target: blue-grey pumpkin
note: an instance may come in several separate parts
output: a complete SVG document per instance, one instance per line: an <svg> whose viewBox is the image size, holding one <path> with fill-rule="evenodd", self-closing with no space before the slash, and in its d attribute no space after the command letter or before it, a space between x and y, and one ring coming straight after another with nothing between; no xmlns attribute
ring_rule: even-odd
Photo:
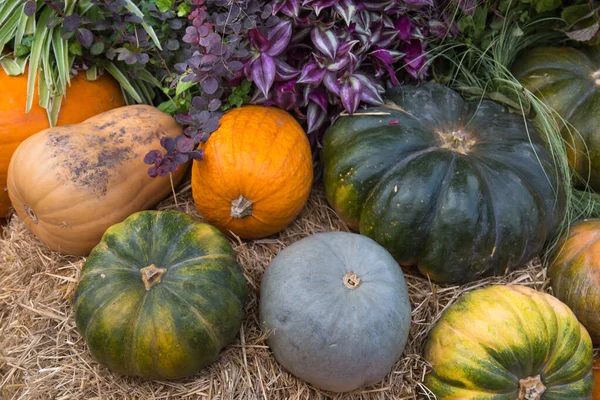
<svg viewBox="0 0 600 400"><path fill-rule="evenodd" d="M376 383L385 377L402 354L407 341L410 325L411 308L404 276L400 266L385 249L369 238L354 233L330 232L310 236L292 244L275 257L265 272L260 289L259 315L263 329L267 334L267 342L278 362L292 374L318 388L338 392L345 392Z"/></svg>

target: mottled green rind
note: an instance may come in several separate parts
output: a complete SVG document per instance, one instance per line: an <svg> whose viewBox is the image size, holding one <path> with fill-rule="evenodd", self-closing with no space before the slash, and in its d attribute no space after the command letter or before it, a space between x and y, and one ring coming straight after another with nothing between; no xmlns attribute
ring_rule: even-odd
<svg viewBox="0 0 600 400"><path fill-rule="evenodd" d="M221 349L232 341L239 331L242 322L243 304L247 295L247 285L233 251L226 238L215 227L195 221L192 217L177 211L144 211L132 215L123 222L113 226L106 231L100 243L93 249L85 263L74 299L76 326L86 341L94 358L101 364L116 372L127 375L134 375L153 380L183 378L194 374L215 360ZM140 269L152 265L167 270L160 282L147 291L144 286Z"/></svg>
<svg viewBox="0 0 600 400"><path fill-rule="evenodd" d="M482 399L517 400L520 380L539 375L546 388L541 400L591 399L593 384L592 366L593 350L589 335L568 307L552 296L521 286L493 286L466 294L446 311L430 332L424 348L424 359L432 365L432 371L426 376L425 385L440 399Z"/></svg>
<svg viewBox="0 0 600 400"><path fill-rule="evenodd" d="M403 265L417 265L420 271L435 281L447 283L466 282L490 275L500 275L527 262L539 254L545 242L563 219L565 210L565 194L553 163L540 136L531 124L526 125L521 116L507 113L499 104L489 101L467 103L455 92L434 82L417 86L400 86L386 92L389 106L369 108L368 113L388 113L380 115L340 117L325 135L322 154L327 199L342 219L354 229L380 243ZM444 148L439 132L464 131L475 143L468 153L464 154Z"/></svg>
<svg viewBox="0 0 600 400"><path fill-rule="evenodd" d="M564 126L561 132L566 141L571 166L582 178L579 182L589 180L589 185L596 191L600 190L600 85L596 85L596 79L600 79L600 75L595 78L593 74L600 69L600 47L591 47L585 51L564 47L540 47L528 51L514 63L512 71L522 84L537 97L557 112L563 118L575 128L576 132Z"/></svg>

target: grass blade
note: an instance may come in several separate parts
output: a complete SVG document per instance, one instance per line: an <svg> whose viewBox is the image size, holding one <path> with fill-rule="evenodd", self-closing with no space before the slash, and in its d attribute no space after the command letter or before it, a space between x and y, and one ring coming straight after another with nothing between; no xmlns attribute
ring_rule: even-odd
<svg viewBox="0 0 600 400"><path fill-rule="evenodd" d="M93 81L99 78L98 68L95 66L93 66L86 71L86 76L87 80Z"/></svg>
<svg viewBox="0 0 600 400"><path fill-rule="evenodd" d="M70 73L68 53L68 42L60 37L60 29L54 28L52 35L52 44L56 66L58 74L58 80L61 93L65 93L66 87L70 82Z"/></svg>
<svg viewBox="0 0 600 400"><path fill-rule="evenodd" d="M15 76L20 75L24 73L27 57L21 58L14 60L7 56L0 56L0 64L4 70L7 75L11 76Z"/></svg>
<svg viewBox="0 0 600 400"><path fill-rule="evenodd" d="M140 92L139 94L128 79L126 75L120 70L117 67L114 63L110 62L103 67L120 83L122 89L127 93L138 103L143 103L143 101Z"/></svg>
<svg viewBox="0 0 600 400"><path fill-rule="evenodd" d="M126 3L126 8L135 15L142 19L142 25L146 31L148 33L159 50L162 50L162 47L158 38L153 28L144 21L143 22L144 15L138 7L130 0L124 0Z"/></svg>
<svg viewBox="0 0 600 400"><path fill-rule="evenodd" d="M41 14L38 23L38 28L35 32L30 54L30 58L28 74L27 96L26 103L26 112L28 113L31 109L33 101L35 87L36 77L39 68L41 56L44 49L45 41L49 31L46 25L50 17L56 13L49 8L45 8ZM41 92L40 94L40 102L41 100Z"/></svg>
<svg viewBox="0 0 600 400"><path fill-rule="evenodd" d="M5 22L0 24L0 53L1 53L5 45L12 40L17 29L19 24L20 16L18 12L16 12Z"/></svg>

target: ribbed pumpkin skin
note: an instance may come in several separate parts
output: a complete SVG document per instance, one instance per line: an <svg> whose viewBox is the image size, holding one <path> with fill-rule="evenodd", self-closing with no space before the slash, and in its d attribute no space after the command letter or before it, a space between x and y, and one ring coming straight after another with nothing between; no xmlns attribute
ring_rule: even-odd
<svg viewBox="0 0 600 400"><path fill-rule="evenodd" d="M328 232L309 236L289 246L276 256L267 269L261 282L259 311L261 323L269 345L279 363L296 376L321 389L342 392L353 390L382 381L403 352L411 325L411 307L405 280L401 269L388 252L372 240L361 235L344 232ZM356 287L346 285L346 277L354 272L353 282L360 282Z"/></svg>
<svg viewBox="0 0 600 400"><path fill-rule="evenodd" d="M371 113L384 113L389 115L340 117L325 135L322 156L327 199L341 218L351 227L382 245L403 265L416 265L423 274L438 282L467 282L489 275L500 275L529 261L540 252L546 240L564 216L565 198L564 189L558 187L554 165L541 138L532 126L528 124L529 136L521 116L507 113L499 104L489 101L467 103L455 92L441 85L430 83L417 86L403 86L389 90L386 96L391 105L367 109ZM447 141L457 131L457 148Z"/></svg>
<svg viewBox="0 0 600 400"><path fill-rule="evenodd" d="M592 364L593 358L592 343L588 333L568 307L552 296L523 286L493 286L467 293L446 311L430 332L425 345L424 357L432 366L432 371L425 377L425 385L441 400L448 399L541 400L591 399L593 386ZM540 397L524 397L519 395L522 379L539 376L546 389Z"/></svg>
<svg viewBox="0 0 600 400"><path fill-rule="evenodd" d="M203 146L204 160L192 162L192 188L195 205L206 221L225 231L231 231L239 237L251 239L264 237L277 233L290 224L303 208L309 196L313 178L313 169L310 145L303 129L290 114L278 108L248 105L231 110L222 117L219 129L214 132ZM251 214L238 218L232 217L232 202L241 196L252 202Z"/></svg>
<svg viewBox="0 0 600 400"><path fill-rule="evenodd" d="M143 105L134 105L111 110L93 117L81 123L48 129L31 136L22 143L14 154L9 166L8 183L9 196L18 215L35 235L50 248L65 254L86 255L100 240L105 230L112 225L122 221L134 212L152 208L172 191L169 178L150 178L147 174L148 166L142 160L148 151L160 148L160 137L165 136L175 137L182 133L182 129L173 118L154 107ZM172 175L175 186L183 177L186 169L184 165Z"/></svg>
<svg viewBox="0 0 600 400"><path fill-rule="evenodd" d="M556 254L551 260L548 267L548 273L555 296L569 306L582 324L586 327L595 344L600 345L600 219L591 219L574 223L556 248Z"/></svg>
<svg viewBox="0 0 600 400"><path fill-rule="evenodd" d="M75 318L77 327L85 339L95 360L110 369L121 374L141 376L146 379L176 379L192 375L216 359L221 349L232 341L239 332L247 290L246 282L231 247L225 237L215 227L195 221L192 217L177 211L144 211L132 215L123 222L110 227L86 260L74 298ZM151 265L166 269L162 279L147 290L142 280L142 269Z"/></svg>
<svg viewBox="0 0 600 400"><path fill-rule="evenodd" d="M2 91L0 98L0 219L7 215L10 204L10 200L5 190L9 163L12 155L21 142L30 136L49 127L48 117L45 110L39 104L37 85L34 94L33 104L29 113L25 113L27 81L27 73L16 76L9 76L0 67L0 87ZM79 123L93 116L117 107L126 106L118 83L108 75L104 74L94 81L89 81L82 75L77 75L71 79L71 86L68 87L66 97L62 100L61 107L57 122L57 126Z"/></svg>
<svg viewBox="0 0 600 400"><path fill-rule="evenodd" d="M559 48L549 47L529 49L515 63L512 69L514 74L526 88L555 110L577 130L581 136L574 132L570 133L566 127L561 131L567 143L567 151L571 167L581 176L584 182L589 179L589 184L595 191L600 189L600 48L590 48L585 52L573 48L563 47Z"/></svg>

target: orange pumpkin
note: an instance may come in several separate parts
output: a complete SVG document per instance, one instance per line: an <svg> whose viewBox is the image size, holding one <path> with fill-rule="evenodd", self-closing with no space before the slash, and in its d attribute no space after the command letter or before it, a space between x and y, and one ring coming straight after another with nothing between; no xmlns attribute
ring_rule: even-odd
<svg viewBox="0 0 600 400"><path fill-rule="evenodd" d="M204 157L202 161L194 161L192 169L192 188L195 205L206 221L223 230L232 232L239 237L251 239L265 237L280 231L292 222L305 205L310 193L313 177L311 149L306 134L298 122L288 113L278 108L249 105L234 109L225 114L220 122L220 126L203 145Z"/></svg>
<svg viewBox="0 0 600 400"><path fill-rule="evenodd" d="M14 152L21 142L33 134L50 127L46 110L40 106L37 89L34 93L33 104L29 113L25 113L26 103L27 73L16 76L9 76L0 67L0 87L2 91L0 98L0 218L6 217L10 205L10 201L5 189L9 162ZM61 107L57 122L57 126L79 123L97 114L126 104L118 83L106 73L94 81L88 81L83 73L71 78L71 84L66 93L66 97L62 99Z"/></svg>
<svg viewBox="0 0 600 400"><path fill-rule="evenodd" d="M122 221L133 213L151 208L171 192L171 182L169 178L150 178L147 173L148 167L142 160L149 150L160 148L160 138L164 136L175 137L182 134L182 129L173 118L154 107L143 105L134 105L117 108L95 116L81 123L47 129L29 137L16 150L9 165L8 176L8 192L17 214L37 237L49 247L62 253L82 255L87 254L98 243L107 228ZM178 183L187 170L183 165L172 176L174 185Z"/></svg>
<svg viewBox="0 0 600 400"><path fill-rule="evenodd" d="M594 387L593 391L592 400L600 400L600 359L599 359L594 362L592 370L593 370L594 383Z"/></svg>

